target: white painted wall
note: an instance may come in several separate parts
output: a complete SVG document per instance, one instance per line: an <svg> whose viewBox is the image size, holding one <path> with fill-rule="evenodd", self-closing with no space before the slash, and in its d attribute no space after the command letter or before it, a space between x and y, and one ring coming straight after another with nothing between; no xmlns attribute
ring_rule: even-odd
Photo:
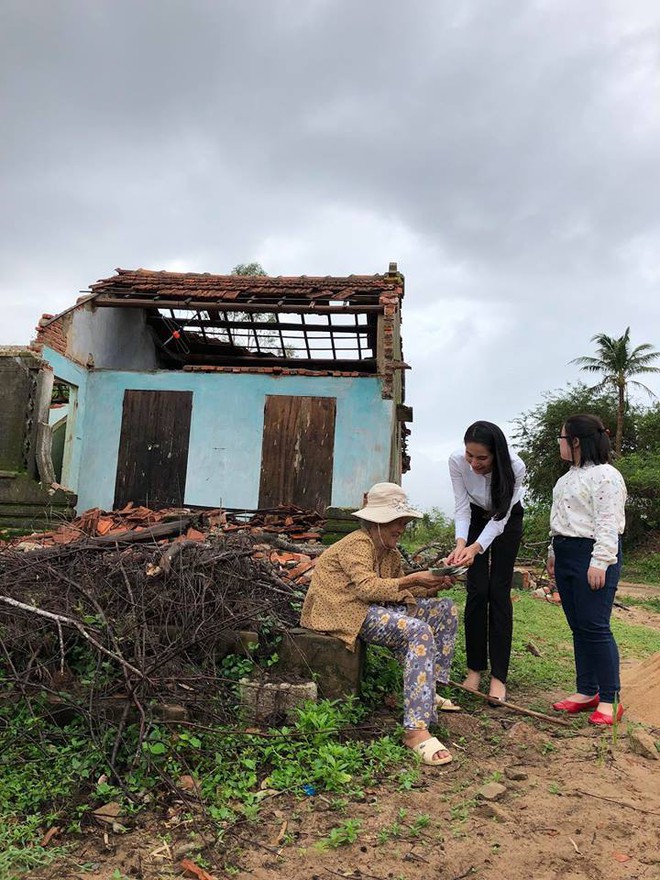
<svg viewBox="0 0 660 880"><path fill-rule="evenodd" d="M86 365L91 363L95 368L125 370L154 370L158 366L154 342L146 323L145 310L135 308L95 308L91 302L73 311L71 327L68 336L67 355Z"/></svg>

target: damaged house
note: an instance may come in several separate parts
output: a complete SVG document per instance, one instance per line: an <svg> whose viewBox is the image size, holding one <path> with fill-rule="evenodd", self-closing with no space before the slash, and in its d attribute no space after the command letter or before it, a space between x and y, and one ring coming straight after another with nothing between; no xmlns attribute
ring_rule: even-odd
<svg viewBox="0 0 660 880"><path fill-rule="evenodd" d="M91 285L91 293L57 316L42 317L34 346L60 394L59 412L50 418L60 435L54 450L58 481L77 495L77 510L121 508L129 501L154 508L185 505L247 510L270 508L285 502L322 512L327 506L357 507L369 485L382 480L398 481L408 465L405 442L412 410L404 406L404 369L400 333L404 280L393 263L385 275L338 277L271 277L118 270L116 275Z"/></svg>

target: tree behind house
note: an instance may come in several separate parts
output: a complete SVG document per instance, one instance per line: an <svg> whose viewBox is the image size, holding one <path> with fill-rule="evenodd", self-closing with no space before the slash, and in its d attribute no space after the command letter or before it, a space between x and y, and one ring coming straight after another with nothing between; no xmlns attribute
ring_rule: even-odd
<svg viewBox="0 0 660 880"><path fill-rule="evenodd" d="M273 354L278 354L272 349L279 349L284 357L294 356L288 347L283 350L279 339L273 334L265 330L255 329L252 334L246 334L245 347L251 351L267 349ZM258 261L235 265L230 274L235 276L268 277L267 273ZM236 320L251 322L249 323L275 324L277 319L274 313L260 314L239 312L235 313Z"/></svg>
<svg viewBox="0 0 660 880"><path fill-rule="evenodd" d="M261 277L267 277L268 273L263 268L259 262L251 262L244 264L237 264L231 271L231 275Z"/></svg>

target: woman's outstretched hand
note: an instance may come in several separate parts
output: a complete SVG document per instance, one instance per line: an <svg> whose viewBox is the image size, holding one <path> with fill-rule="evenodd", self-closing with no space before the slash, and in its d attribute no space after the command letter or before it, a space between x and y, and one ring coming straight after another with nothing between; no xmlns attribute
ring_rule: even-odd
<svg viewBox="0 0 660 880"><path fill-rule="evenodd" d="M445 575L439 576L432 575L430 571L422 573L430 576L430 581L428 585L429 595L433 595L436 591L451 589L457 580L453 577ZM428 586L425 583L424 586Z"/></svg>
<svg viewBox="0 0 660 880"><path fill-rule="evenodd" d="M428 571L422 571L414 572L404 577L401 582L402 588L411 587L423 587L427 592L427 596L432 596L441 590L449 589L455 584L455 579L448 576L437 576Z"/></svg>
<svg viewBox="0 0 660 880"><path fill-rule="evenodd" d="M465 549L466 543L464 539L457 539L456 545L454 549L442 562L447 565L452 565L459 564L459 557Z"/></svg>
<svg viewBox="0 0 660 880"><path fill-rule="evenodd" d="M481 553L483 549L479 543L475 542L469 546L461 545L457 541L457 546L449 555L446 560L447 565L465 565L470 566L474 561L475 557Z"/></svg>

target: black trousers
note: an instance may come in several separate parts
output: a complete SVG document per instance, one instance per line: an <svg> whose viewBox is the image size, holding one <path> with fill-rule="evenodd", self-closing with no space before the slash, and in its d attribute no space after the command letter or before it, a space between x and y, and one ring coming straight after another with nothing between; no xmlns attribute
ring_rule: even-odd
<svg viewBox="0 0 660 880"><path fill-rule="evenodd" d="M522 537L523 519L523 509L521 503L515 503L503 533L496 538L485 552L476 556L467 574L467 598L464 617L467 667L475 671L487 670L489 657L492 676L506 683L510 659L513 625L513 612L510 593L515 562ZM468 545L474 543L488 521L489 513L475 505L471 505L471 518L467 541Z"/></svg>

